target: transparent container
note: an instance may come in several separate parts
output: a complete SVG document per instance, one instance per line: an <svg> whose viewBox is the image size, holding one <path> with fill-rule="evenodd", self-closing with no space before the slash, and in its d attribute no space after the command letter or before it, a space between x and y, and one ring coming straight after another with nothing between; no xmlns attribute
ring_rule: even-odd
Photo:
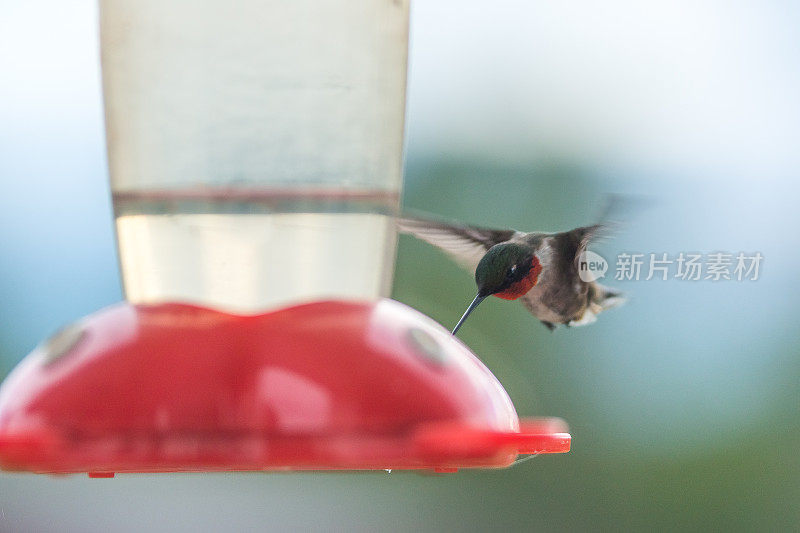
<svg viewBox="0 0 800 533"><path fill-rule="evenodd" d="M371 299L389 294L397 235L391 217L398 211L402 179L402 147L407 52L408 0L169 0L101 0L101 38L108 153L121 268L126 297L136 303L183 301L236 311L255 312L288 303L334 297Z"/></svg>

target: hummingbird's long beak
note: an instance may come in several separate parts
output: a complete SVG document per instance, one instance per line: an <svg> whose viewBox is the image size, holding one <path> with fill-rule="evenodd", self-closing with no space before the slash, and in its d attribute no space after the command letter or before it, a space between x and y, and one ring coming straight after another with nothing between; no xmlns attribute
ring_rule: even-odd
<svg viewBox="0 0 800 533"><path fill-rule="evenodd" d="M477 295L467 309L453 330L452 333L454 336L458 330L466 319L475 308L486 298L485 296Z"/></svg>

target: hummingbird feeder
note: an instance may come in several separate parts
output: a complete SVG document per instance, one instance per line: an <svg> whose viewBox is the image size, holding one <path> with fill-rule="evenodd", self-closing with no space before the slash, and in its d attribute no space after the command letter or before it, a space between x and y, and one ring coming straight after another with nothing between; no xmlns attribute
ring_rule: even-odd
<svg viewBox="0 0 800 533"><path fill-rule="evenodd" d="M519 455L568 452L571 438L561 419L520 419L502 385L467 347L436 322L405 305L385 298L390 288L400 194L408 13L408 1L338 0L324 4L309 0L281 4L206 2L201 5L143 0L101 0L102 58L111 185L126 302L99 311L63 329L32 351L0 386L0 469L56 474L85 472L95 478L135 472L399 469L451 472L461 468L499 468L511 465Z"/></svg>

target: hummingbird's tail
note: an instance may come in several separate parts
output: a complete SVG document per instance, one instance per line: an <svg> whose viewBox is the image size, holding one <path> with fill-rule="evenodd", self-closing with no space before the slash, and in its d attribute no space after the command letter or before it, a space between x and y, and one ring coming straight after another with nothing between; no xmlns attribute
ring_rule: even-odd
<svg viewBox="0 0 800 533"><path fill-rule="evenodd" d="M594 282L590 296L590 304L600 307L597 312L607 310L625 303L626 299L625 295L620 291L595 283Z"/></svg>
<svg viewBox="0 0 800 533"><path fill-rule="evenodd" d="M598 314L604 311L623 304L626 300L624 294L614 289L599 284L595 282L590 285L589 300L589 304L585 310L583 315L580 319L569 322L569 326L579 326L591 324L596 321Z"/></svg>

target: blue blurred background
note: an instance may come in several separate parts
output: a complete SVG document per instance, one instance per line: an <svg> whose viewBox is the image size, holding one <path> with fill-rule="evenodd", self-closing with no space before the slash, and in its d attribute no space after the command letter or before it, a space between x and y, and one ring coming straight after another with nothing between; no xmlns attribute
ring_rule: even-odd
<svg viewBox="0 0 800 533"><path fill-rule="evenodd" d="M611 263L619 252L760 252L764 257L758 281L608 281L628 293L631 300L587 328L548 332L517 304L494 299L483 304L460 334L504 383L521 415L558 415L570 421L575 447L569 455L541 457L508 470L429 477L412 474L278 474L122 476L110 481L0 474L0 531L197 531L269 529L360 530L789 530L800 524L800 348L798 344L798 183L800 124L800 9L795 2L495 1L425 0L412 5L412 38L408 104L405 206L485 225L557 231L594 221L607 192L638 194L652 199L617 237L596 247ZM1 0L0 5L0 377L9 371L37 342L62 325L121 298L106 178L95 5L90 0ZM475 292L471 277L429 246L404 236L399 247L394 296L451 326Z"/></svg>

